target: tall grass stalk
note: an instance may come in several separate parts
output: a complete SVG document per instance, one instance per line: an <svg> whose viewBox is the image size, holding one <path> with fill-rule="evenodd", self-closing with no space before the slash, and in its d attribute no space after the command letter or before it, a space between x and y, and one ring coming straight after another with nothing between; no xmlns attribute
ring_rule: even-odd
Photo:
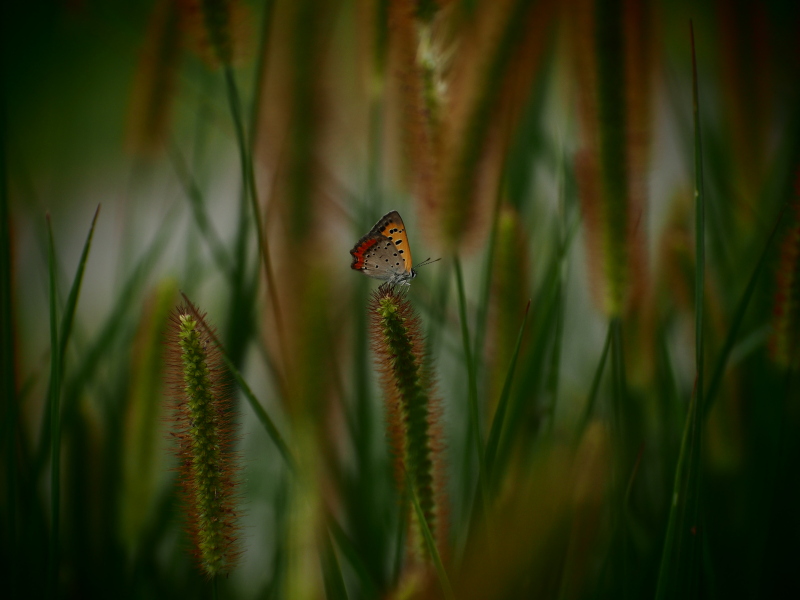
<svg viewBox="0 0 800 600"><path fill-rule="evenodd" d="M748 307L762 273L769 263L770 251L783 222L789 206L784 204L768 237L758 261L738 302L722 348L719 356L716 360L706 395L703 411L705 417L709 414L717 397L730 356L734 349Z"/></svg>
<svg viewBox="0 0 800 600"><path fill-rule="evenodd" d="M14 316L14 294L12 226L9 203L9 189L7 157L7 110L5 77L0 77L0 84L0 355L0 396L4 397L2 435L3 441L3 463L5 468L6 510L3 521L10 543L17 545L19 536L18 519L18 505L19 477L15 450L22 431L18 425L19 401L17 390L18 368L15 347L17 332ZM18 559L15 553L9 560L9 587L11 595L18 594Z"/></svg>
<svg viewBox="0 0 800 600"><path fill-rule="evenodd" d="M216 577L230 572L238 558L236 497L238 484L238 456L233 448L234 439L230 403L232 394L220 361L219 353L203 315L198 317L191 311L180 307L173 313L168 340L168 363L174 414L173 434L176 446L186 523L193 540L193 553L201 570L211 581L216 595Z"/></svg>
<svg viewBox="0 0 800 600"><path fill-rule="evenodd" d="M369 306L371 339L376 362L381 372L387 409L388 435L396 460L395 472L400 486L407 477L411 484L413 496L421 506L426 528L436 536L437 544L444 541L444 510L439 468L440 434L438 427L438 411L432 391L433 380L424 363L424 350L420 336L421 325L408 300L391 286L383 285L371 297ZM426 549L423 525L414 511L410 546L412 563L428 564L433 557Z"/></svg>
<svg viewBox="0 0 800 600"><path fill-rule="evenodd" d="M444 597L448 600L454 600L454 593L437 548L436 542L429 527L423 510L408 471L406 471L406 487L411 498L417 521L420 525L426 548L431 557L434 564L439 581Z"/></svg>
<svg viewBox="0 0 800 600"><path fill-rule="evenodd" d="M696 258L695 281L695 383L685 425L678 461L675 470L675 480L656 593L657 600L697 594L697 557L696 549L698 530L703 534L699 520L700 508L700 487L704 416L704 353L705 335L704 331L705 241L705 200L703 180L703 163L698 92L698 81L693 24L690 24L693 81L692 98L694 121L695 199L695 248Z"/></svg>
<svg viewBox="0 0 800 600"><path fill-rule="evenodd" d="M456 276L462 344L467 373L469 424L470 435L473 441L479 468L478 473L478 491L481 495L482 505L486 506L488 499L486 488L486 471L482 429L478 401L477 378L474 357L467 319L466 304L463 276L459 258L455 257L453 261Z"/></svg>
<svg viewBox="0 0 800 600"><path fill-rule="evenodd" d="M51 522L47 568L47 577L50 593L55 596L58 584L59 563L61 495L60 491L61 477L61 409L60 405L61 385L61 369L60 346L58 335L55 253L51 220L49 212L47 216L48 240L49 301L50 321L51 365L49 399L50 429L51 487Z"/></svg>
<svg viewBox="0 0 800 600"><path fill-rule="evenodd" d="M613 326L609 323L605 340L598 364L593 377L591 386L583 412L577 428L575 438L576 442L582 438L585 431L592 419L599 390L612 341Z"/></svg>
<svg viewBox="0 0 800 600"><path fill-rule="evenodd" d="M486 473L489 481L493 483L493 469L499 444L503 431L513 378L530 309L531 302L529 301L526 307L508 370L493 419L487 444L485 457Z"/></svg>

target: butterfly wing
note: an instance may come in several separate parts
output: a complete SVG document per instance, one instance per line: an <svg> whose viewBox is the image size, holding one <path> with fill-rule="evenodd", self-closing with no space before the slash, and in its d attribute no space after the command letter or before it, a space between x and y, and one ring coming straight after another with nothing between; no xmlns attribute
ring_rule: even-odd
<svg viewBox="0 0 800 600"><path fill-rule="evenodd" d="M392 283L408 283L416 275L412 269L411 255L405 228L403 221L397 211L391 211L378 221L368 234L361 238L350 252L353 257L352 268L374 278L388 281Z"/></svg>

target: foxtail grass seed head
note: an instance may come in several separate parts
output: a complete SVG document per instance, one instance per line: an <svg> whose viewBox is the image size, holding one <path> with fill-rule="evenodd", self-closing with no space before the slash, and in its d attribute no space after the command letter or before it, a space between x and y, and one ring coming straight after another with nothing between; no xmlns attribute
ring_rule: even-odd
<svg viewBox="0 0 800 600"><path fill-rule="evenodd" d="M433 394L433 383L424 366L424 354L420 320L414 312L405 294L392 286L384 284L373 293L369 303L370 331L372 349L379 369L387 407L388 435L395 454L396 477L402 490L405 486L407 472L434 540L442 540L441 479L438 469L438 458L441 436L438 425L438 407ZM410 549L414 557L427 561L429 557L415 512L410 510L412 532Z"/></svg>
<svg viewBox="0 0 800 600"><path fill-rule="evenodd" d="M151 155L161 149L167 139L173 102L177 85L178 71L183 48L183 32L175 0L160 0L155 5L151 18L145 43L136 73L131 101L127 135L127 144L132 152L142 155Z"/></svg>
<svg viewBox="0 0 800 600"><path fill-rule="evenodd" d="M770 345L773 358L783 368L800 368L800 200L794 204L791 226L786 233L781 249L776 275L773 315L773 332Z"/></svg>
<svg viewBox="0 0 800 600"><path fill-rule="evenodd" d="M203 316L191 308L179 307L172 315L168 341L170 381L172 389L174 421L172 431L179 463L178 469L188 530L193 540L193 552L200 568L209 578L228 573L233 567L238 555L236 498L238 457L233 449L234 439L231 422L231 390L223 372L220 353L215 344L213 333L208 327Z"/></svg>
<svg viewBox="0 0 800 600"><path fill-rule="evenodd" d="M217 66L230 66L245 54L249 54L249 45L250 33L248 29L248 16L245 5L234 0L174 0L180 4L183 23L194 42L195 51L211 64Z"/></svg>
<svg viewBox="0 0 800 600"><path fill-rule="evenodd" d="M497 197L503 164L515 126L539 68L540 60L557 3L550 1L505 0L477 4L470 18L462 22L458 50L448 74L448 103L444 111L440 206L437 239L443 240L441 250L461 253L479 248L489 231L491 206Z"/></svg>
<svg viewBox="0 0 800 600"><path fill-rule="evenodd" d="M648 23L647 12L629 10L627 1L586 0L581 3L573 34L584 146L577 156L576 165L586 232L592 283L600 309L610 317L622 316L640 297L644 281L645 171L647 163L649 110L649 65L646 60L632 60L632 56L647 56L647 42L639 33Z"/></svg>
<svg viewBox="0 0 800 600"><path fill-rule="evenodd" d="M405 148L403 170L411 181L421 215L420 223L426 228L426 237L432 240L438 239L438 212L440 205L440 163L443 139L442 124L446 107L446 88L442 74L445 66L441 58L440 43L430 19L424 20L420 17L420 10L427 17L431 17L424 8L412 0L398 0L388 4L390 72L393 78L399 113L399 129Z"/></svg>

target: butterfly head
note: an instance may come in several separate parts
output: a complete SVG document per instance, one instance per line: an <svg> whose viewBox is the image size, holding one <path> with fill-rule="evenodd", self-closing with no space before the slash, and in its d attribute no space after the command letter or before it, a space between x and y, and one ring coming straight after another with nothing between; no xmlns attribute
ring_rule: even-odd
<svg viewBox="0 0 800 600"><path fill-rule="evenodd" d="M411 282L417 275L416 270L412 268L410 271L404 271L399 273L395 273L389 276L386 281L391 285L405 285L409 286Z"/></svg>

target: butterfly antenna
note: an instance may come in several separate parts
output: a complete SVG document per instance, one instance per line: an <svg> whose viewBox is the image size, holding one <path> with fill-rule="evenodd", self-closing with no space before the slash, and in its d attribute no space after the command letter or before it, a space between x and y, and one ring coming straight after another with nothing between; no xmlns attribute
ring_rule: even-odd
<svg viewBox="0 0 800 600"><path fill-rule="evenodd" d="M442 259L441 258L433 259L433 261L430 257L428 258L422 262L414 266L414 269L434 263Z"/></svg>

